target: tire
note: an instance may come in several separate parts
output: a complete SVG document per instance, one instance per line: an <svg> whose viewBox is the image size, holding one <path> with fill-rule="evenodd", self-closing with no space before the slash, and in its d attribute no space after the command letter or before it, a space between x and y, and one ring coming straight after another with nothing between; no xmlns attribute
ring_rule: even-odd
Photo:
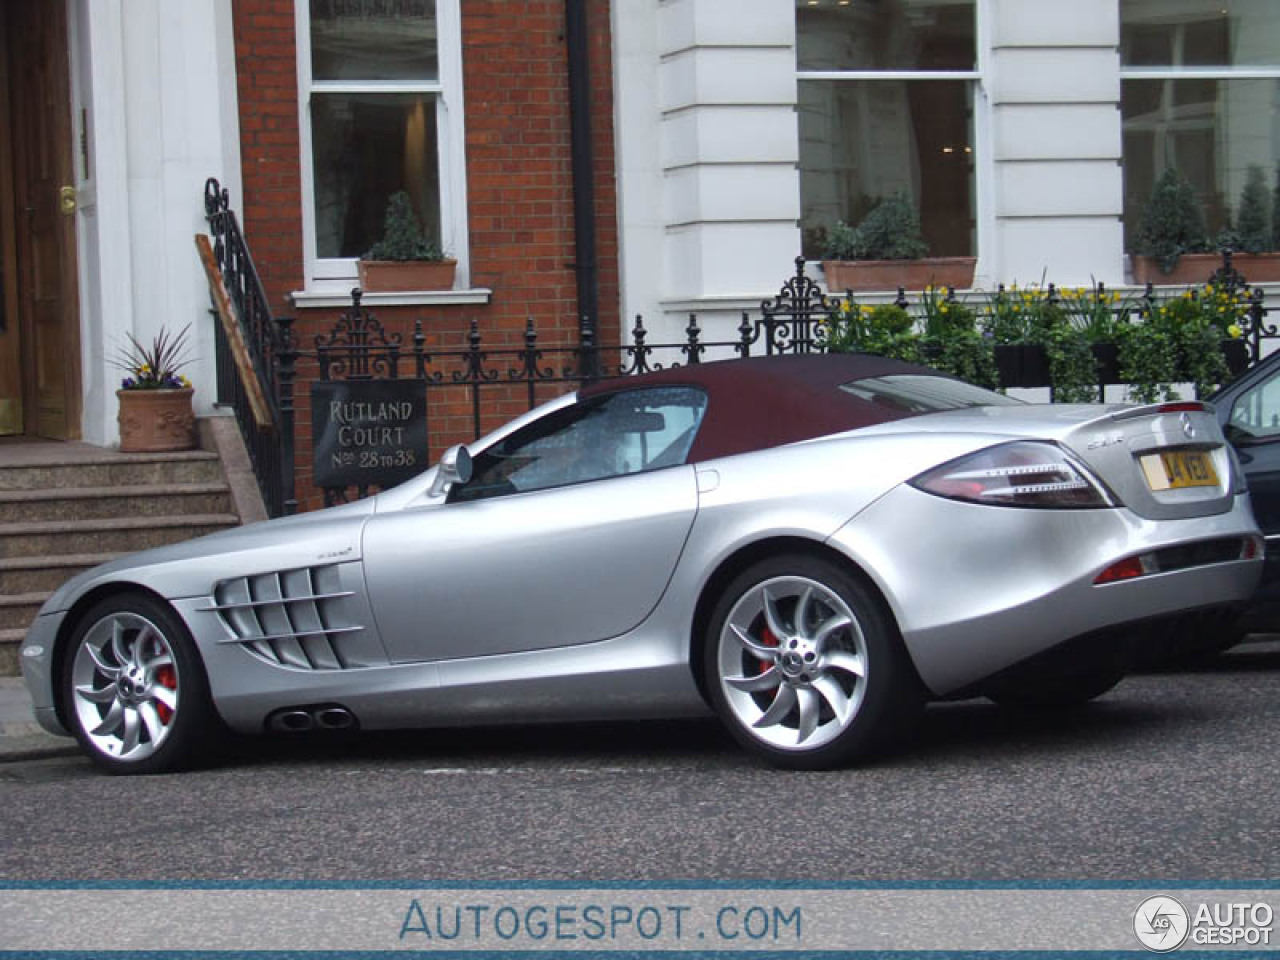
<svg viewBox="0 0 1280 960"><path fill-rule="evenodd" d="M1126 674L1125 668L1109 663L1104 663L1061 674L1051 675L1009 684L987 693L988 698L1003 707L1020 710L1041 710L1064 709L1081 706L1105 694L1119 684Z"/></svg>
<svg viewBox="0 0 1280 960"><path fill-rule="evenodd" d="M732 736L745 748L779 766L800 769L820 769L843 765L880 749L909 730L923 703L922 689L890 615L877 596L840 567L817 557L794 553L759 562L734 578L715 606L703 652L706 683L714 708Z"/></svg>
<svg viewBox="0 0 1280 960"><path fill-rule="evenodd" d="M207 758L221 726L212 707L205 671L186 626L170 607L142 594L122 594L102 600L79 619L63 657L62 702L70 730L96 765L112 774L149 774L177 770Z"/></svg>

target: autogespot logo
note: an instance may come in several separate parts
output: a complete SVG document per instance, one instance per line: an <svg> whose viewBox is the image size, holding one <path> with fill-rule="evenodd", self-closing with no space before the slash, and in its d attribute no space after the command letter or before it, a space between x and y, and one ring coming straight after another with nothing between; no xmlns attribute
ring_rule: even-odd
<svg viewBox="0 0 1280 960"><path fill-rule="evenodd" d="M1170 952L1181 946L1187 938L1190 926L1190 917L1185 907L1174 897L1159 895L1144 900L1135 911L1133 923L1135 933L1140 943L1149 950L1160 953Z"/></svg>

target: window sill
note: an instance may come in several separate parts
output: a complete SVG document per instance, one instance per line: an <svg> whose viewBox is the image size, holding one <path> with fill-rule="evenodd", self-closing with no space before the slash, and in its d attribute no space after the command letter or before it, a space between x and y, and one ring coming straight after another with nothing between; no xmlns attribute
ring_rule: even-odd
<svg viewBox="0 0 1280 960"><path fill-rule="evenodd" d="M364 292L361 301L362 305L369 308L389 306L426 306L479 305L488 304L493 296L490 288L471 288L473 289L395 292ZM300 310L322 308L344 308L352 305L351 291L358 285L354 278L350 281L318 284L306 290L294 292L290 295L295 308Z"/></svg>

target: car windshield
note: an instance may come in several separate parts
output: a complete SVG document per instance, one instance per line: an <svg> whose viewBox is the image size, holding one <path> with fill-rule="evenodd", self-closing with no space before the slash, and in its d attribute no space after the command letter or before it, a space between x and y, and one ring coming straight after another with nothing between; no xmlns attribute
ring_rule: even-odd
<svg viewBox="0 0 1280 960"><path fill-rule="evenodd" d="M840 389L870 403L905 413L918 414L985 406L1018 405L1020 401L960 380L921 374L902 374L862 379L843 384Z"/></svg>

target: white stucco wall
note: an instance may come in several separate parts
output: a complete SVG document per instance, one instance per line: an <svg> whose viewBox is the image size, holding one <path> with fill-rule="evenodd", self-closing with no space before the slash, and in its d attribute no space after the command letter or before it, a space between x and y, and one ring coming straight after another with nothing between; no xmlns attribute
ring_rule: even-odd
<svg viewBox="0 0 1280 960"><path fill-rule="evenodd" d="M128 343L127 333L147 344L163 326L176 333L189 324L192 363L183 372L195 383L197 412L207 412L214 399L214 345L207 286L194 246L194 234L206 231L201 194L206 177L217 176L239 204L240 178L231 0L175 3L165 0L68 0L72 27L73 103L77 141L83 125L89 160L88 169L77 159L79 269L85 440L102 446L118 442L116 388L123 374L111 362Z"/></svg>
<svg viewBox="0 0 1280 960"><path fill-rule="evenodd" d="M712 338L731 338L742 308L757 313L760 299L776 294L800 249L795 60L795 0L615 0L613 22L623 311L626 330L643 313L652 340L680 338L689 312L696 312ZM977 0L980 81L975 94L978 286L1051 279L1061 284L1124 283L1118 0Z"/></svg>
<svg viewBox="0 0 1280 960"><path fill-rule="evenodd" d="M616 0L613 6L615 109L619 164L619 207L624 326L629 329L637 313L643 314L652 341L680 340L689 311L708 322L736 320L739 309L758 306L762 291L777 290L800 246L793 5L776 0ZM730 332L711 332L708 339L732 336Z"/></svg>

